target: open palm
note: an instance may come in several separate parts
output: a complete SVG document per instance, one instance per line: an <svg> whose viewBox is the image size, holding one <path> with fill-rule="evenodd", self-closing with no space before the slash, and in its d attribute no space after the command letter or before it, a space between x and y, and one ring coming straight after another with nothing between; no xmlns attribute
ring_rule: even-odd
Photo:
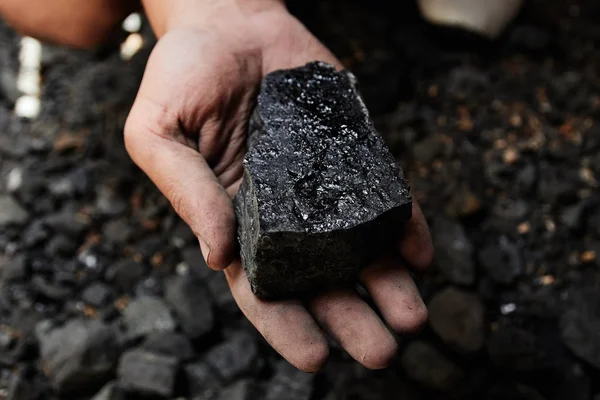
<svg viewBox="0 0 600 400"><path fill-rule="evenodd" d="M359 282L370 294L385 321L353 290L336 289L304 300L264 301L253 295L240 260L236 244L236 223L231 198L237 192L242 176L242 162L246 149L246 127L261 80L265 74L277 69L295 67L318 59L341 67L339 61L295 19L281 8L242 20L236 27L201 30L187 28L171 31L160 39L151 56L135 103L126 125L126 146L133 159L151 178L198 237L207 264L214 269L224 269L232 292L240 308L270 344L292 364L305 371L316 371L325 363L329 351L325 333L329 334L357 360L370 369L388 366L396 351L396 342L388 327L397 334L415 332L426 322L426 309L402 260L417 269L426 268L431 261L432 247L426 223L416 204L404 237L398 239L398 251L363 270Z"/></svg>

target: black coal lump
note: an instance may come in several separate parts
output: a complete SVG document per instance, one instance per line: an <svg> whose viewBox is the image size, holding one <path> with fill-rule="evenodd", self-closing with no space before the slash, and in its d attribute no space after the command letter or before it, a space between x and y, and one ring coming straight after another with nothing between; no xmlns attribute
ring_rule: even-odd
<svg viewBox="0 0 600 400"><path fill-rule="evenodd" d="M249 149L244 161L243 180L235 201L242 261L254 293L261 298L278 298L320 289L352 280L371 257L380 255L387 243L396 238L411 215L412 200L409 186L400 167L375 129L357 88L354 76L346 71L339 72L331 65L321 62L314 62L298 68L272 72L264 78L249 128Z"/></svg>

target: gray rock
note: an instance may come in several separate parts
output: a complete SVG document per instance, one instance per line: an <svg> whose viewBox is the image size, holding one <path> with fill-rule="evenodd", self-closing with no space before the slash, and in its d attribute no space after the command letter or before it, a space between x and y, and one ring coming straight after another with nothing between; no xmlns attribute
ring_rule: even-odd
<svg viewBox="0 0 600 400"><path fill-rule="evenodd" d="M562 338L567 347L576 355L594 366L600 369L600 294L597 288L588 288L579 290L573 290L569 292L569 300L560 322Z"/></svg>
<svg viewBox="0 0 600 400"><path fill-rule="evenodd" d="M28 221L29 215L27 211L10 195L0 195L0 227L11 225L22 225Z"/></svg>
<svg viewBox="0 0 600 400"><path fill-rule="evenodd" d="M336 72L334 67L323 63L312 63L303 67L271 73L264 78L250 130L250 148L244 160L244 177L236 201L242 259L254 294L264 298L274 298L312 290L354 279L361 267L389 241L394 240L411 214L411 198L408 184L400 168L375 129L355 86L355 79L351 74Z"/></svg>
<svg viewBox="0 0 600 400"><path fill-rule="evenodd" d="M485 308L480 298L475 294L449 287L436 294L432 299L428 306L429 314L429 324L436 334L447 344L451 347L463 353L472 353L481 349L484 343L485 335Z"/></svg>
<svg viewBox="0 0 600 400"><path fill-rule="evenodd" d="M246 332L242 331L235 334L224 342L212 348L205 356L203 361L207 363L223 382L230 382L244 375L249 375L253 373L257 364L258 358L258 348L253 336Z"/></svg>
<svg viewBox="0 0 600 400"><path fill-rule="evenodd" d="M101 282L94 282L85 289L82 294L82 300L86 303L95 307L103 307L107 305L111 300L113 296L113 292L111 287Z"/></svg>
<svg viewBox="0 0 600 400"><path fill-rule="evenodd" d="M131 224L126 218L122 218L120 219L112 220L108 222L104 225L102 229L103 237L108 241L118 244L126 244L132 235L132 231Z"/></svg>
<svg viewBox="0 0 600 400"><path fill-rule="evenodd" d="M134 349L124 353L120 360L117 373L120 386L124 389L131 392L137 392L149 395L156 395L165 397L169 397L173 395L178 367L178 363L176 358L152 353L141 349Z"/></svg>
<svg viewBox="0 0 600 400"><path fill-rule="evenodd" d="M169 309L161 299L154 297L144 296L135 299L127 305L123 313L123 318L126 329L126 337L129 339L136 339L155 332L164 332L173 331L176 325Z"/></svg>
<svg viewBox="0 0 600 400"><path fill-rule="evenodd" d="M249 380L241 380L232 384L222 391L217 398L220 400L253 400L257 398L255 393L256 389L256 385L253 381Z"/></svg>
<svg viewBox="0 0 600 400"><path fill-rule="evenodd" d="M68 392L88 388L92 385L103 382L114 370L120 353L120 349L116 333L112 328L97 320L74 319L67 322L64 326L49 330L39 330L40 352L40 363L42 370L49 378L55 388L63 392Z"/></svg>
<svg viewBox="0 0 600 400"><path fill-rule="evenodd" d="M214 320L212 306L209 294L203 284L192 275L188 276L173 276L168 278L165 283L165 298L174 309L180 321L180 324L184 332L193 339L199 338L212 330L214 326Z"/></svg>
<svg viewBox="0 0 600 400"><path fill-rule="evenodd" d="M231 292L224 273L220 271L214 271L207 267L205 267L200 274L206 285L213 302L219 310L229 313L234 314L240 311Z"/></svg>
<svg viewBox="0 0 600 400"><path fill-rule="evenodd" d="M27 274L25 257L22 253L14 256L10 259L0 261L0 279L4 282L9 282L17 280L21 280L25 278Z"/></svg>
<svg viewBox="0 0 600 400"><path fill-rule="evenodd" d="M448 391L452 389L461 381L464 376L463 371L451 361L446 358L433 346L423 341L412 341L406 348L401 357L401 363L410 378L429 388L442 391Z"/></svg>
<svg viewBox="0 0 600 400"><path fill-rule="evenodd" d="M157 354L161 354L174 357L179 361L188 361L194 358L195 352L193 347L189 339L185 335L173 332L162 332L149 335L147 339L141 346L144 349Z"/></svg>
<svg viewBox="0 0 600 400"><path fill-rule="evenodd" d="M440 217L435 220L432 227L432 233L435 250L435 258L438 269L445 275L447 279L453 283L461 285L470 285L474 283L475 275L475 271L473 259L473 254L474 250L471 242L468 238L461 224Z"/></svg>
<svg viewBox="0 0 600 400"><path fill-rule="evenodd" d="M113 217L122 214L127 210L128 204L125 198L120 196L111 189L105 186L101 186L96 189L96 207L99 213L106 216Z"/></svg>
<svg viewBox="0 0 600 400"><path fill-rule="evenodd" d="M278 400L282 399L291 400L310 400L313 390L313 383L315 375L303 372L295 368L286 361L283 360L276 364L276 371L273 377L268 383L263 399L266 400Z"/></svg>
<svg viewBox="0 0 600 400"><path fill-rule="evenodd" d="M214 373L209 365L203 361L199 361L194 363L189 364L184 367L185 374L188 385L188 391L194 398L211 399L215 397L215 394L219 392L223 385L218 376Z"/></svg>
<svg viewBox="0 0 600 400"><path fill-rule="evenodd" d="M115 381L111 381L104 386L102 388L91 400L125 400L125 398L117 386Z"/></svg>

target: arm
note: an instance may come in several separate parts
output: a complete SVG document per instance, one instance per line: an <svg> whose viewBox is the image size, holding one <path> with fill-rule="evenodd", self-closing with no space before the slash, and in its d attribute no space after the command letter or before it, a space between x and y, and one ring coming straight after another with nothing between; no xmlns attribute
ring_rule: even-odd
<svg viewBox="0 0 600 400"><path fill-rule="evenodd" d="M118 25L125 17L139 6L139 0L0 0L0 15L20 33L60 44L81 48L93 47L101 44L114 32Z"/></svg>

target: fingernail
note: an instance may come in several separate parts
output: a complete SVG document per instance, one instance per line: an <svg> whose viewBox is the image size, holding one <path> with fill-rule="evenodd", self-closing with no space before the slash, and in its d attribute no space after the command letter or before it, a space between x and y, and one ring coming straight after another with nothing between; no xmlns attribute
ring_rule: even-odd
<svg viewBox="0 0 600 400"><path fill-rule="evenodd" d="M202 254L205 260L206 264L210 267L209 259L211 250L209 245L200 237L198 237L198 239Z"/></svg>

